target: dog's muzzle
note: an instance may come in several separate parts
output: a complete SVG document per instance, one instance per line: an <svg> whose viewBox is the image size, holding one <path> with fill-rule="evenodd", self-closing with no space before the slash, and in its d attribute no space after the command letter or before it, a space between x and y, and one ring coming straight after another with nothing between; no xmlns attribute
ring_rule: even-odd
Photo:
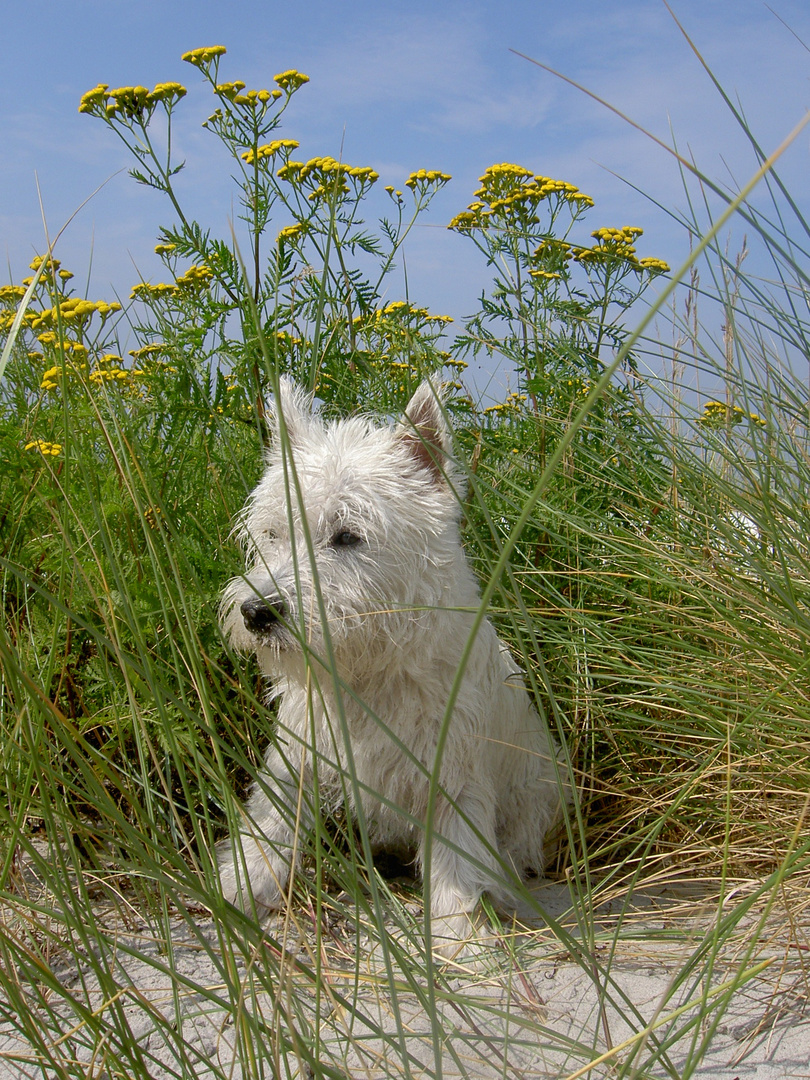
<svg viewBox="0 0 810 1080"><path fill-rule="evenodd" d="M288 617L287 605L280 597L267 598L252 596L241 604L240 609L246 629L257 637L267 637Z"/></svg>

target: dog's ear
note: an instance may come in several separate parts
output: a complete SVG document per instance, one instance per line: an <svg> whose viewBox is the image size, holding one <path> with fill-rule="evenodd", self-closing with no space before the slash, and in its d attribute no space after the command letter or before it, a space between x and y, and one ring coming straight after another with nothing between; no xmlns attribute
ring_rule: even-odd
<svg viewBox="0 0 810 1080"><path fill-rule="evenodd" d="M419 466L430 471L437 481L445 482L452 469L451 451L452 447L451 433L444 415L442 391L435 388L425 380L414 393L398 426L397 434Z"/></svg>
<svg viewBox="0 0 810 1080"><path fill-rule="evenodd" d="M312 419L312 398L303 391L287 376L282 376L279 380L278 393L269 405L268 414L273 445L277 447L281 445L282 438L281 433L282 427L291 446L299 444L304 437L304 432Z"/></svg>

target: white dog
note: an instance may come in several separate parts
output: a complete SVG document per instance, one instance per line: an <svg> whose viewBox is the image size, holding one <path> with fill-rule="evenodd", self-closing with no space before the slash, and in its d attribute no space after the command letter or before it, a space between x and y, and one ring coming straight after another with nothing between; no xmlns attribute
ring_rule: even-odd
<svg viewBox="0 0 810 1080"><path fill-rule="evenodd" d="M312 412L309 400L284 379L272 413L273 443L265 472L242 514L240 536L247 553L248 573L231 581L223 597L223 623L235 648L256 652L262 672L271 680L278 703L278 732L266 756L266 770L251 791L242 832L219 845L220 875L225 897L245 907L278 908L295 861L297 827L312 822L314 778L320 803L362 812L375 844L415 851L422 874L428 878L433 934L453 939L466 936L469 916L485 891L500 897L510 873L543 870L543 839L561 807L553 744L531 702L519 670L487 619L470 641L480 600L478 588L461 546L459 528L463 476L451 457L451 438L438 397L428 382L420 385L397 427L381 427L360 416L328 424ZM429 860L425 831L432 775L439 769ZM448 721L445 716L462 659L467 660ZM436 750L444 724L447 733L440 756Z"/></svg>

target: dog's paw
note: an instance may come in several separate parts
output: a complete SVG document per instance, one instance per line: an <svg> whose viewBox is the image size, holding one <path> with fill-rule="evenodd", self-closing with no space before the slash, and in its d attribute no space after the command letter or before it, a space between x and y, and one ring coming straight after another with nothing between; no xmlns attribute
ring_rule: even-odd
<svg viewBox="0 0 810 1080"><path fill-rule="evenodd" d="M259 918L284 906L285 899L282 891L289 875L289 867L276 855L254 841L249 840L243 841L243 851L235 850L231 840L227 840L218 846L218 869L220 888L223 898L241 910L247 912L255 911Z"/></svg>
<svg viewBox="0 0 810 1080"><path fill-rule="evenodd" d="M457 960L466 954L469 945L477 939L480 921L477 911L459 911L450 913L432 913L430 922L431 950L443 959Z"/></svg>

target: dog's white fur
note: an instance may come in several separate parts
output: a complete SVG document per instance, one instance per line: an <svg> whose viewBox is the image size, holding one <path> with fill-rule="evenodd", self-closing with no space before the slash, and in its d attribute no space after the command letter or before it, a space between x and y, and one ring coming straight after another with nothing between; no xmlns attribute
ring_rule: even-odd
<svg viewBox="0 0 810 1080"><path fill-rule="evenodd" d="M478 586L464 556L459 536L461 473L451 458L451 438L439 398L427 382L416 391L400 424L390 429L358 417L325 424L304 396L284 379L272 414L273 442L265 473L244 510L239 533L247 554L247 573L231 581L223 597L223 622L234 647L254 652L278 699L278 733L266 756L266 769L249 796L243 830L219 846L220 878L225 896L245 907L278 908L296 858L296 823L311 824L314 760L319 800L355 811L358 798L372 837L380 847L410 848L429 875L433 933L452 938L464 936L483 891L499 896L506 877L501 861L517 873L543 870L543 839L561 806L552 743L531 702L519 670L487 619L478 628L454 705L439 767L439 786L429 867L424 867L426 813L439 736L451 691L480 604Z"/></svg>

